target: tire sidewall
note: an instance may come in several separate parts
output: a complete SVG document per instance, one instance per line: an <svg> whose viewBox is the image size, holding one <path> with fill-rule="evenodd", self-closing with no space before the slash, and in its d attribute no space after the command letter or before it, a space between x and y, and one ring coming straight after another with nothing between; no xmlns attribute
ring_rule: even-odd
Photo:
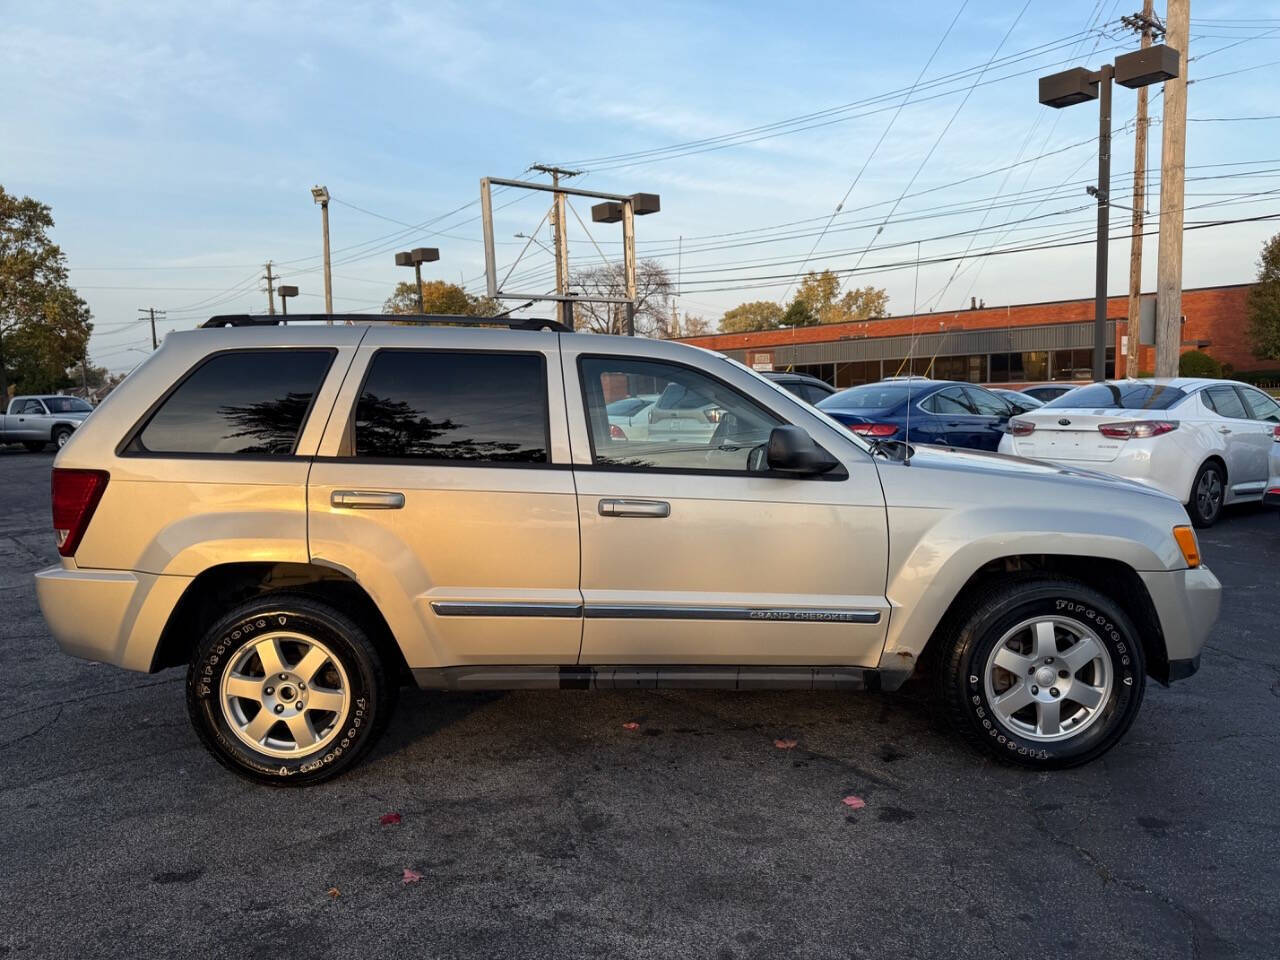
<svg viewBox="0 0 1280 960"><path fill-rule="evenodd" d="M1224 472L1216 463L1210 461L1201 465L1193 480L1188 506L1188 512L1195 526L1199 528L1206 528L1215 524L1220 517L1224 508L1226 492L1226 480ZM1209 471L1213 471L1217 473L1222 490L1217 509L1211 517L1205 517L1200 513L1197 492L1202 477Z"/></svg>
<svg viewBox="0 0 1280 960"><path fill-rule="evenodd" d="M55 430L51 439L56 448L60 449L66 445L72 435L72 430L65 428L61 428Z"/></svg>
<svg viewBox="0 0 1280 960"><path fill-rule="evenodd" d="M309 783L327 779L354 762L375 734L374 719L382 705L378 701L378 666L342 625L320 612L291 604L265 605L254 611L233 614L213 628L199 646L188 671L188 703L193 724L221 762L253 779L285 785ZM351 688L348 710L340 732L323 749L296 759L279 758L254 751L235 734L223 710L219 687L224 668L261 634L282 630L320 641L341 661Z"/></svg>
<svg viewBox="0 0 1280 960"><path fill-rule="evenodd" d="M1141 704L1145 678L1145 668L1140 643L1128 618L1111 603L1087 588L1066 588L1030 590L1029 594L979 617L966 633L964 649L958 665L964 713L991 751L1023 764L1047 767L1078 764L1108 749L1126 732ZM1109 656L1113 678L1112 691L1101 715L1077 736L1053 743L1027 739L1005 725L992 709L987 696L984 674L990 653L1006 632L1017 624L1037 616L1053 616L1074 619L1093 631Z"/></svg>

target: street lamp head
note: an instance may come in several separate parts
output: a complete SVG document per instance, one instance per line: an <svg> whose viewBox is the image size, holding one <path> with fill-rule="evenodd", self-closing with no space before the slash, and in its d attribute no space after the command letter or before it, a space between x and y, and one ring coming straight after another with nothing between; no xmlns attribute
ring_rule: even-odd
<svg viewBox="0 0 1280 960"><path fill-rule="evenodd" d="M617 223L623 220L623 208L621 203L616 201L606 201L592 206L591 213L593 222L600 223Z"/></svg>
<svg viewBox="0 0 1280 960"><path fill-rule="evenodd" d="M396 266L413 266L412 254L409 252L397 252L394 256Z"/></svg>
<svg viewBox="0 0 1280 960"><path fill-rule="evenodd" d="M318 185L311 188L311 192L314 202L324 204L329 202L330 196L327 187Z"/></svg>
<svg viewBox="0 0 1280 960"><path fill-rule="evenodd" d="M637 216L645 215L655 213L660 211L660 198L658 194L644 193L638 193L631 196L633 210L633 214Z"/></svg>
<svg viewBox="0 0 1280 960"><path fill-rule="evenodd" d="M410 251L411 262L417 264L429 262L434 262L440 259L438 248L416 248Z"/></svg>
<svg viewBox="0 0 1280 960"><path fill-rule="evenodd" d="M1179 51L1164 44L1159 44L1146 49L1136 51L1117 57L1115 61L1115 82L1129 88L1137 88L1179 77L1180 57Z"/></svg>
<svg viewBox="0 0 1280 960"><path fill-rule="evenodd" d="M296 297L298 295L299 291L298 287L293 285L281 285L276 287L276 292L279 297L284 298Z"/></svg>
<svg viewBox="0 0 1280 960"><path fill-rule="evenodd" d="M1098 95L1098 77L1094 72L1082 67L1039 78L1039 102L1050 107L1061 108L1096 99Z"/></svg>

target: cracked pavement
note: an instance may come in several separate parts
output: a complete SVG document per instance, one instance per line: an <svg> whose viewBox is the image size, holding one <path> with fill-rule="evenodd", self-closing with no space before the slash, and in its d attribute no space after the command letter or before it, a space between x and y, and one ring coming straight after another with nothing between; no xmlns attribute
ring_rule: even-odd
<svg viewBox="0 0 1280 960"><path fill-rule="evenodd" d="M50 456L0 449L0 950L0 957L303 957L334 954L441 957L691 956L706 957L1272 957L1280 938L1280 775L1279 516L1256 507L1235 509L1200 539L1208 564L1225 583L1224 606L1198 675L1169 689L1150 684L1142 711L1124 743L1086 769L1032 775L988 761L933 725L915 696L710 691L445 694L407 690L383 743L351 775L309 791L254 787L233 777L207 757L186 723L181 670L146 677L65 657L47 634L35 603L31 572L57 558L47 517ZM851 792L867 802L859 811L840 803ZM422 874L419 883L401 883L404 867ZM400 825L379 826L386 812L401 813ZM799 741L791 751L775 748L775 737Z"/></svg>

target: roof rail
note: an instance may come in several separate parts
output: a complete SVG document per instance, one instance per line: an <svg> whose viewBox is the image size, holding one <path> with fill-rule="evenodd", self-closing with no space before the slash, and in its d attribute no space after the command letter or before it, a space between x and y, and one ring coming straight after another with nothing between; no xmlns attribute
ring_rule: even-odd
<svg viewBox="0 0 1280 960"><path fill-rule="evenodd" d="M515 330L549 330L555 332L573 332L559 321L535 318L495 317L476 317L449 315L346 314L314 314L278 315L256 315L244 314L215 316L201 324L202 328L273 326L283 324L303 323L428 325L486 327L504 327Z"/></svg>

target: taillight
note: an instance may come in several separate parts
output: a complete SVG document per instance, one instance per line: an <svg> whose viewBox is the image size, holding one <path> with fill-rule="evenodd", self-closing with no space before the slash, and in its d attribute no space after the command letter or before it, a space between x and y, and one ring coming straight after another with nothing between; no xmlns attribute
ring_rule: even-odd
<svg viewBox="0 0 1280 960"><path fill-rule="evenodd" d="M1280 443L1280 424L1273 429L1273 438L1274 442Z"/></svg>
<svg viewBox="0 0 1280 960"><path fill-rule="evenodd" d="M1105 436L1116 439L1134 439L1154 437L1167 433L1177 428L1178 423L1173 421L1159 421L1137 420L1099 424L1098 430Z"/></svg>
<svg viewBox="0 0 1280 960"><path fill-rule="evenodd" d="M848 429L855 433L865 436L880 437L888 437L894 435L898 429L895 425L886 423L857 423L848 425Z"/></svg>
<svg viewBox="0 0 1280 960"><path fill-rule="evenodd" d="M107 485L109 475L106 471L54 468L52 472L51 490L52 494L52 515L59 553L65 557L73 556Z"/></svg>
<svg viewBox="0 0 1280 960"><path fill-rule="evenodd" d="M1036 426L1033 422L1016 418L1009 421L1009 432L1014 436L1025 436L1034 432Z"/></svg>
<svg viewBox="0 0 1280 960"><path fill-rule="evenodd" d="M627 440L627 436L623 430L616 424L610 424L610 431L609 429L610 438L614 440Z"/></svg>

